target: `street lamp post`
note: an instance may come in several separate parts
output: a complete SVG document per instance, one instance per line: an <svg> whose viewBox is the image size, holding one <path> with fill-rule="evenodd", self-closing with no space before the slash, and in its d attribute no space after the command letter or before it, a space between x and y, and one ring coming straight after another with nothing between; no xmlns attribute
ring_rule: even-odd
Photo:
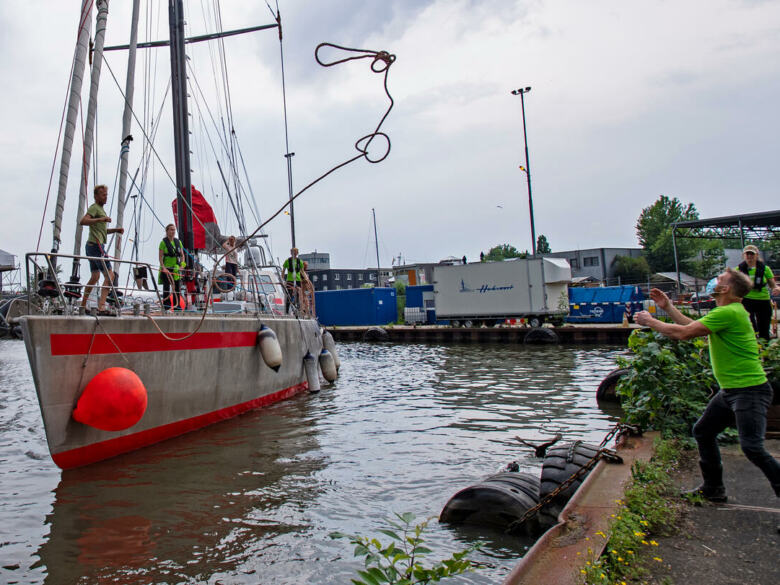
<svg viewBox="0 0 780 585"><path fill-rule="evenodd" d="M532 197L531 180L528 149L524 105L524 94L531 91L531 86L510 91L512 95L520 95L521 99L521 105L525 151L526 164L524 170L526 174L530 217L530 221L532 240L532 253L536 256L536 242L534 218Z"/></svg>

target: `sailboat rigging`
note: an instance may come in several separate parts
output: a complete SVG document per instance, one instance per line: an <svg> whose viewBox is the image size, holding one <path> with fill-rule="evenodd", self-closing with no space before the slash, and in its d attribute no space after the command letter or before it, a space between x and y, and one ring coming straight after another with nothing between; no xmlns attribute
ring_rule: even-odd
<svg viewBox="0 0 780 585"><path fill-rule="evenodd" d="M330 342L314 317L284 310L284 293L263 229L305 192L327 176L361 158L376 164L389 155L390 139L380 130L393 105L386 79L395 57L384 51L366 51L324 43L315 48L315 60L325 67L359 59L370 59L372 72L382 74L385 94L391 103L373 131L354 143L358 154L334 166L293 194L289 142L285 140L288 175L288 201L262 220L252 193L256 229L246 226L244 201L251 201L240 179L240 169L248 179L232 117L229 90L225 87L226 114L218 124L208 107L204 108L216 128L222 127L219 145L228 158L224 164L217 159L220 183L240 229L235 248L245 254L242 270L231 282L218 266L234 250L222 248L225 241L211 206L192 181L190 96L202 90L184 47L255 31L278 28L281 43L281 18L277 8L276 23L186 38L183 0L168 0L169 41L138 41L139 0L134 0L129 45L104 47L109 0L82 0L68 99L51 253L33 252L26 255L30 314L20 320L52 458L62 468L84 465L131 451L288 397L307 388L319 388L319 374L303 361L332 359L323 345ZM81 230L77 228L73 254L60 254L63 212L94 9L96 21L77 210L77 218L83 217L90 174L100 72L104 63L119 86L103 52L125 49L129 52L122 119L115 226L124 222L126 206L131 200L133 230L115 234L113 258L86 258L81 252ZM150 161L162 159L153 141L160 127L162 108L157 114L145 91L143 124L133 110L136 50L169 47L171 77L164 94L171 96L175 171L163 170L175 189L174 217L185 252L181 276L188 286L176 303L165 304L156 285L172 274L140 260L140 214L147 208L162 227L166 225L148 199ZM110 261L117 273L126 268L127 285L112 276L106 280L115 309L107 315L78 311L85 286L81 283L80 266L86 260L105 268ZM325 48L349 53L347 58L323 63L318 53ZM138 169L129 171L132 142L143 143ZM62 284L58 276L58 261L72 261L71 277ZM369 148L378 137L386 150L372 155ZM203 111L197 106L201 129L205 129ZM116 418L117 410L135 414ZM217 7L214 20L222 29ZM215 155L218 149L206 134ZM220 63L226 65L222 45ZM206 258L213 260L213 268L206 266ZM190 310L174 313L176 307Z"/></svg>

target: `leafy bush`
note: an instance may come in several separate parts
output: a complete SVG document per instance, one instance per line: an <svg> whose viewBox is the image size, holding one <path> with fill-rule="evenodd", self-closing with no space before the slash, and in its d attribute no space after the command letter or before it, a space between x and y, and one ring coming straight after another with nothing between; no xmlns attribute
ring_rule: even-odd
<svg viewBox="0 0 780 585"><path fill-rule="evenodd" d="M630 372L620 379L616 391L621 400L627 423L637 425L647 430L660 430L664 436L688 436L692 426L704 410L710 390L718 387L711 370L705 338L698 338L688 341L675 341L654 331L635 330L629 338L628 347L634 354L632 358L618 358L618 365L622 368L629 368Z"/></svg>
<svg viewBox="0 0 780 585"><path fill-rule="evenodd" d="M428 567L423 566L422 558L433 551L423 545L424 541L422 535L430 519L413 526L414 516L410 513L394 515L402 523L387 521L394 530L379 530L391 539L390 543L384 546L378 539L336 532L330 534L330 538L348 538L351 544L355 545L354 553L356 557L365 557L365 570L357 571L360 578L350 580L355 585L376 585L380 584L403 585L426 584L439 581L444 578L449 577L473 570L473 564L466 557L481 546L480 542L474 543L465 550L453 554L450 558L439 561Z"/></svg>

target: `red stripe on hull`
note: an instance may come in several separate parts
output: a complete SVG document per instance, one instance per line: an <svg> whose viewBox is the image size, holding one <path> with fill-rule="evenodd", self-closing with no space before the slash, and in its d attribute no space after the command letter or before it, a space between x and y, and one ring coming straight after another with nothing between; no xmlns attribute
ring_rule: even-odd
<svg viewBox="0 0 780 585"><path fill-rule="evenodd" d="M229 419L251 410L256 409L287 398L307 388L308 384L304 382L289 388L245 402L195 417L149 429L130 435L123 436L63 452L52 454L52 459L62 470L86 465L132 451L196 430L214 423Z"/></svg>
<svg viewBox="0 0 780 585"><path fill-rule="evenodd" d="M51 356L108 354L123 353L173 351L243 347L253 347L256 343L257 331L246 331L242 332L209 332L197 333L183 340L170 340L157 333L134 333L96 334L50 334ZM166 334L170 337L185 337L190 334Z"/></svg>

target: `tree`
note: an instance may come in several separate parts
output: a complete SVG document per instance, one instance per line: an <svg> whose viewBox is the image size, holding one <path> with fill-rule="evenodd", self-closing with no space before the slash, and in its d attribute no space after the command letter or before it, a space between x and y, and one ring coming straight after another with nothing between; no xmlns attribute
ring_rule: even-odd
<svg viewBox="0 0 780 585"><path fill-rule="evenodd" d="M625 256L616 256L613 262L614 266L614 275L620 278L622 283L631 283L644 282L650 274L651 271L647 261L644 257L636 258Z"/></svg>
<svg viewBox="0 0 780 585"><path fill-rule="evenodd" d="M528 255L527 249L525 252L519 252L514 246L507 244L503 244L492 247L485 256L484 261L501 261L510 258L526 258Z"/></svg>
<svg viewBox="0 0 780 585"><path fill-rule="evenodd" d="M654 272L675 270L674 250L672 238L672 224L676 222L698 219L698 213L693 203L685 205L676 198L670 198L662 194L655 203L643 209L636 223L636 227L639 244L643 247L645 257L650 267ZM678 259L684 259L694 256L697 250L697 243L693 240L679 239L677 243Z"/></svg>
<svg viewBox="0 0 780 585"><path fill-rule="evenodd" d="M541 234L537 237L537 242L536 246L538 254L548 254L552 252L550 245L545 235Z"/></svg>

